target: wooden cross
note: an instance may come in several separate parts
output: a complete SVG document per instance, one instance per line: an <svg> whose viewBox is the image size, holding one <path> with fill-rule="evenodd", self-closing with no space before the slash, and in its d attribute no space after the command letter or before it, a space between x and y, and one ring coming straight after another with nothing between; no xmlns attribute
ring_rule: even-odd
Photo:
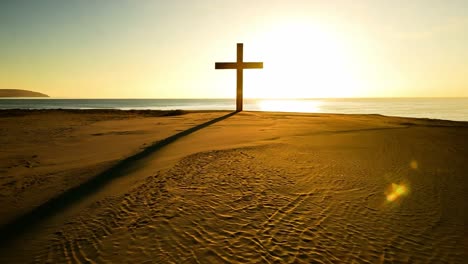
<svg viewBox="0 0 468 264"><path fill-rule="evenodd" d="M237 62L215 62L215 69L237 69L237 88L236 107L236 111L239 112L243 110L243 69L263 69L263 62L243 62L243 43L237 43Z"/></svg>

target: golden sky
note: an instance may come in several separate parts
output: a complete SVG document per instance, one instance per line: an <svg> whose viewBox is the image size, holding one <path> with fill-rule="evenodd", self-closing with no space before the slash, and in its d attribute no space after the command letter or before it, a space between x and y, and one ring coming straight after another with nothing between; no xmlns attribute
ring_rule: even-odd
<svg viewBox="0 0 468 264"><path fill-rule="evenodd" d="M213 70L216 61L236 61L236 43L244 42L244 61L264 61L264 69L244 71L244 97L267 98L361 97L468 97L468 0L437 1L433 0L391 1L367 0L305 1L277 1L271 0L243 1L187 0L95 1L21 1L8 0L0 2L0 88L32 90L63 98L229 98L235 96L235 70Z"/></svg>

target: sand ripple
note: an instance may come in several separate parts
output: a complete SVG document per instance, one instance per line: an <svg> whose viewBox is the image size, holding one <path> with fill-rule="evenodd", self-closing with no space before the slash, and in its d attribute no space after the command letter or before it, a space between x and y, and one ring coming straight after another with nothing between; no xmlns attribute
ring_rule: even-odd
<svg viewBox="0 0 468 264"><path fill-rule="evenodd" d="M461 263L466 255L463 246L464 225L451 218L446 218L441 205L445 201L436 185L448 181L428 182L413 175L411 195L396 203L388 204L385 199L384 189L402 169L387 167L385 175L369 175L369 170L359 162L354 163L334 154L335 162L323 162L329 158L326 153L316 153L288 145L269 145L269 146L200 153L186 157L170 170L148 178L144 183L124 196L109 198L92 207L55 234L48 247L39 254L36 260L40 262L75 263L101 263L124 259L137 263L394 263Z"/></svg>

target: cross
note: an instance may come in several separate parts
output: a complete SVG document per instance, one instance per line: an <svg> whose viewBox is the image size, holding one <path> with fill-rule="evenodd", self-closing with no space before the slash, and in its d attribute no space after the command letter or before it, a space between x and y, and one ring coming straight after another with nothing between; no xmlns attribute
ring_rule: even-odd
<svg viewBox="0 0 468 264"><path fill-rule="evenodd" d="M243 69L263 69L263 62L243 62L243 43L237 43L237 62L215 62L215 69L237 69L237 88L236 107L236 111L239 112L243 110Z"/></svg>

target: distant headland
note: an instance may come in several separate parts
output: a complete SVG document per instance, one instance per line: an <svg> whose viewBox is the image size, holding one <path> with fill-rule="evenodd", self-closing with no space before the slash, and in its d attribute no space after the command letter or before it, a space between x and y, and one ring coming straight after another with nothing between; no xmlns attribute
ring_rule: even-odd
<svg viewBox="0 0 468 264"><path fill-rule="evenodd" d="M15 89L0 89L0 97L49 97L48 95L41 93L27 90Z"/></svg>

